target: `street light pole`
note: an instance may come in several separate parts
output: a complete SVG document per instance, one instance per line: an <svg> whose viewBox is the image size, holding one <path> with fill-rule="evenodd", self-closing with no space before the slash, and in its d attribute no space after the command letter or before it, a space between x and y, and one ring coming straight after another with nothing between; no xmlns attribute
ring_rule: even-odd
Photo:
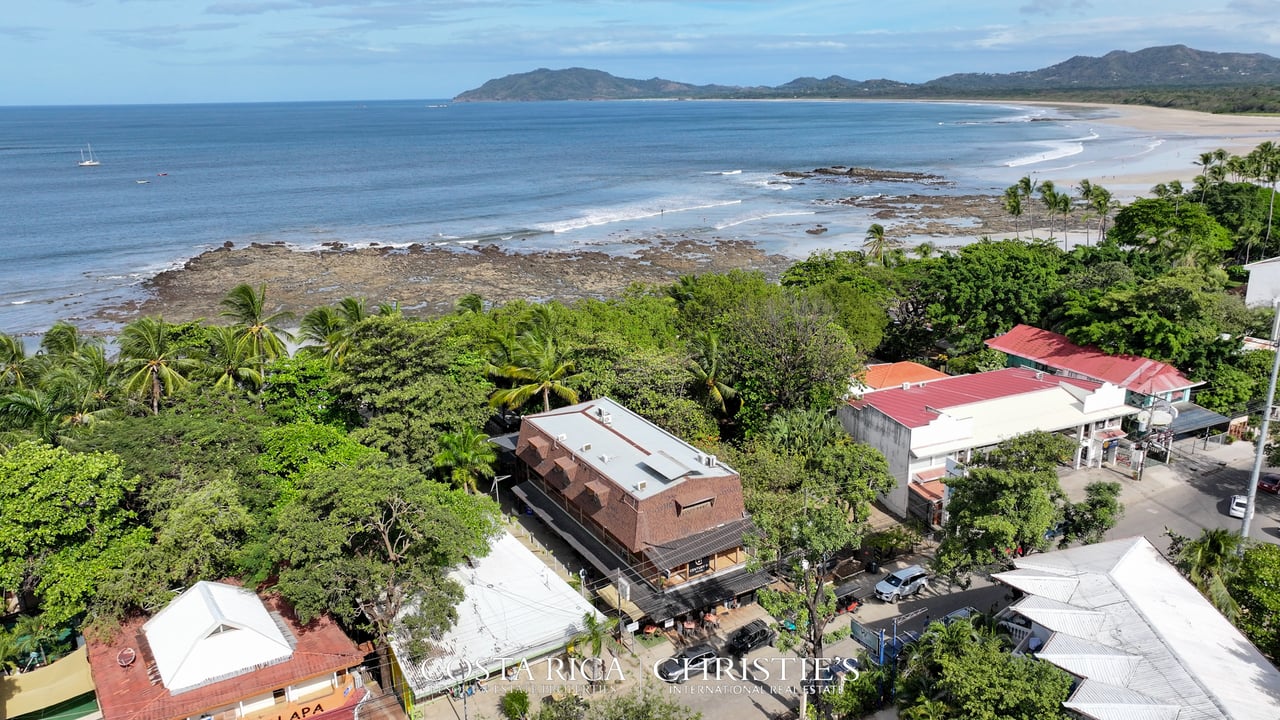
<svg viewBox="0 0 1280 720"><path fill-rule="evenodd" d="M1241 533L1242 539L1248 540L1252 517L1254 512L1257 488L1265 455L1265 447L1268 437L1271 414L1277 382L1277 376L1280 372L1280 297L1271 301L1274 314L1271 338L1275 353L1271 370L1268 388L1265 398L1265 407L1255 454L1255 460L1248 485L1246 511L1242 520Z"/></svg>

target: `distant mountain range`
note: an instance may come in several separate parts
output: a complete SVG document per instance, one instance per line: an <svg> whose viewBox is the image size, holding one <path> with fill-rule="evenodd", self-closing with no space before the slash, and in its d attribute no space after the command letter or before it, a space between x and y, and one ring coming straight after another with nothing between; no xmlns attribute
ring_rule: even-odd
<svg viewBox="0 0 1280 720"><path fill-rule="evenodd" d="M1280 85L1280 60L1265 54L1219 53L1196 50L1182 45L1152 47L1135 52L1113 51L1101 57L1078 56L1044 69L1003 74L973 73L955 74L916 84L883 79L857 81L834 75L823 79L803 77L775 87L763 86L747 87L716 85L696 85L657 78L642 80L620 78L602 71L580 68L557 70L542 69L491 80L454 98L456 102L479 101L510 101L751 98L901 98L1056 93L1067 91L1099 91Z"/></svg>

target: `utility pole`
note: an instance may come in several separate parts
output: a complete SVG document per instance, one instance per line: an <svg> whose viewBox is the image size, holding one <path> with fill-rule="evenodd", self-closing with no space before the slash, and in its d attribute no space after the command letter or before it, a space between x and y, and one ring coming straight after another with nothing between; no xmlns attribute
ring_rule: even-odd
<svg viewBox="0 0 1280 720"><path fill-rule="evenodd" d="M1246 509L1241 527L1241 538L1247 540L1249 537L1250 527L1255 507L1257 486L1265 456L1265 446L1268 438L1269 428L1277 381L1277 376L1280 371L1280 298L1276 298L1271 301L1274 315L1271 335L1271 339L1275 353L1272 366L1266 398L1265 409L1260 428L1260 432L1255 453L1255 461L1249 480Z"/></svg>

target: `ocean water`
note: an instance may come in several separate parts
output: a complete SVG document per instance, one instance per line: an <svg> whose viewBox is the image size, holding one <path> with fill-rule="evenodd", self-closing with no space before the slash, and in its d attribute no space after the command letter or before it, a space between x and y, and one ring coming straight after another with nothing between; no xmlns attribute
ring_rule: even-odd
<svg viewBox="0 0 1280 720"><path fill-rule="evenodd" d="M1026 173L1068 172L1150 152L1163 141L1054 110L985 104L862 102L616 102L459 104L426 100L398 102L0 108L0 331L21 334L40 333L59 317L93 328L88 318L99 306L139 298L143 280L222 243L285 242L304 250L324 243L468 246L491 243L517 251L590 247L625 254L631 238L654 236L749 240L799 258L820 247L858 247L870 221L864 209L826 201L862 195L925 193L997 192ZM940 174L948 183L851 183L846 180L790 180L779 173L842 165ZM77 166L85 144L91 144L100 166ZM820 222L830 231L820 237L802 232Z"/></svg>

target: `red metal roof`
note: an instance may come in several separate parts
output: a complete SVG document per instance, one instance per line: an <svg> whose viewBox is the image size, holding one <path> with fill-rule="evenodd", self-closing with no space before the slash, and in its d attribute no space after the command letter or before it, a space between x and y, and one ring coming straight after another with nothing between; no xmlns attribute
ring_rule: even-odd
<svg viewBox="0 0 1280 720"><path fill-rule="evenodd" d="M994 371L950 377L912 386L907 389L887 389L865 395L862 399L849 402L851 406L858 409L871 406L905 426L913 428L925 426L939 416L938 410L978 402L987 401L1050 389L1066 383L1091 391L1101 387L1101 383L1038 372L1027 368L1007 368Z"/></svg>
<svg viewBox="0 0 1280 720"><path fill-rule="evenodd" d="M1174 367L1166 363L1134 355L1109 355L1096 348L1079 346L1060 334L1021 324L1003 335L984 341L990 347L1010 355L1028 359L1048 367L1074 373L1116 385L1137 393L1152 395L1189 388L1201 384L1190 380Z"/></svg>
<svg viewBox="0 0 1280 720"><path fill-rule="evenodd" d="M105 720L176 720L223 708L244 699L264 694L299 681L358 666L365 655L330 618L321 617L304 626L299 623L291 608L276 595L262 597L269 611L279 613L298 642L289 660L173 696L161 682L152 683L147 668L151 654L142 630L146 617L134 617L115 631L113 638L103 641L86 638L91 673L96 687L97 699ZM127 649L133 649L137 659L123 667L117 657Z"/></svg>
<svg viewBox="0 0 1280 720"><path fill-rule="evenodd" d="M866 368L859 380L865 387L873 389L880 389L900 386L904 383L913 383L924 382L949 377L945 373L911 361L900 362L871 365Z"/></svg>

